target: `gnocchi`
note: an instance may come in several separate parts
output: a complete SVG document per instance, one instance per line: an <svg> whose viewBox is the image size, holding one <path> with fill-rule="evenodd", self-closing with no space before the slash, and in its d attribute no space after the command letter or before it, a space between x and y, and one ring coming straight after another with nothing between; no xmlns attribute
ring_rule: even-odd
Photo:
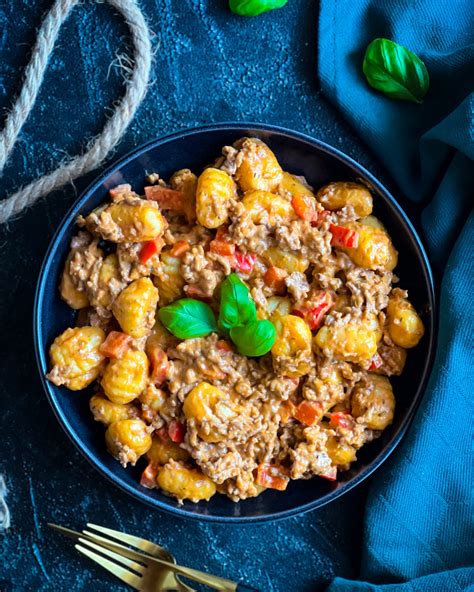
<svg viewBox="0 0 474 592"><path fill-rule="evenodd" d="M174 496L179 500L188 499L196 503L202 500L209 500L216 492L216 487L215 483L201 472L195 469L189 469L181 463L171 460L158 472L157 483L164 492Z"/></svg>
<svg viewBox="0 0 474 592"><path fill-rule="evenodd" d="M129 463L135 465L139 458L148 452L152 444L152 438L146 425L141 419L123 419L110 424L107 429L105 437L107 448L112 455L120 461L124 467Z"/></svg>
<svg viewBox="0 0 474 592"><path fill-rule="evenodd" d="M48 376L49 380L59 386L64 385L69 389L74 391L84 389L99 376L103 367L105 358L100 352L100 347L106 338L103 330L97 327L84 326L84 327L69 328L56 338L50 348L50 356L52 369Z"/></svg>
<svg viewBox="0 0 474 592"><path fill-rule="evenodd" d="M365 186L356 183L348 182L337 182L328 184L319 190L316 196L317 200L322 204L325 209L330 210L338 210L346 206L352 206L356 214L359 218L371 215L373 205L373 201L371 193Z"/></svg>
<svg viewBox="0 0 474 592"><path fill-rule="evenodd" d="M236 189L234 181L228 174L221 170L213 168L208 168L203 171L198 180L196 198L196 211L198 223L209 229L214 229L226 223L228 219L232 200L236 198Z"/></svg>
<svg viewBox="0 0 474 592"><path fill-rule="evenodd" d="M314 340L316 347L323 351L329 358L333 357L339 360L357 363L362 363L371 358L376 354L378 344L382 336L382 332L377 318L374 315L368 314L364 317L356 318L345 323L323 326L316 334Z"/></svg>
<svg viewBox="0 0 474 592"><path fill-rule="evenodd" d="M147 385L149 370L149 364L147 356L143 351L128 350L121 359L111 359L106 367L101 381L101 385L107 398L114 403L123 404L129 403L138 397L145 389Z"/></svg>
<svg viewBox="0 0 474 592"><path fill-rule="evenodd" d="M132 337L137 338L143 337L149 335L155 322L155 312L159 297L158 290L153 284L150 279L145 277L135 280L124 289L115 300L112 310L123 331Z"/></svg>
<svg viewBox="0 0 474 592"><path fill-rule="evenodd" d="M283 172L274 154L267 145L260 140L255 138L247 138L243 142L240 148L240 153L238 159L240 163L236 171L236 179L240 187L244 192L253 190L272 191L276 190L282 179Z"/></svg>
<svg viewBox="0 0 474 592"><path fill-rule="evenodd" d="M424 326L420 317L412 305L407 299L398 297L390 297L387 309L387 325L389 334L394 343L403 348L411 348L416 346L424 335Z"/></svg>

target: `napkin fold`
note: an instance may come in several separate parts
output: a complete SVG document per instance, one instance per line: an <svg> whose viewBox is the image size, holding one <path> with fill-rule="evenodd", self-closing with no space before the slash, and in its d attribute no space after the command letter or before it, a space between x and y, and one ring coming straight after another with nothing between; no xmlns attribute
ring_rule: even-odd
<svg viewBox="0 0 474 592"><path fill-rule="evenodd" d="M375 476L367 501L360 581L356 582L335 578L328 591L446 592L465 590L474 587L473 435L474 329L472 303L474 288L474 218L473 214L474 102L473 88L474 54L473 36L474 14L471 0L458 0L448 3L436 0L321 0L319 30L319 74L323 90L385 166L402 195L416 204L430 258L439 281L439 336L433 371L425 395L410 429L400 446ZM392 100L368 87L361 69L366 46L377 36L392 39L419 55L425 63L430 75L430 88L422 105Z"/></svg>

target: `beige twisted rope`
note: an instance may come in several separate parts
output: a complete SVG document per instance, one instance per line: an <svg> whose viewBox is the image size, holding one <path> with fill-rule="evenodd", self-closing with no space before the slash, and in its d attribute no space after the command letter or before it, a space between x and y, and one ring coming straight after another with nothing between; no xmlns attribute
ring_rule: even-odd
<svg viewBox="0 0 474 592"><path fill-rule="evenodd" d="M149 31L142 13L135 0L92 0L98 2L105 1L121 13L130 29L133 48L133 65L129 74L124 95L107 121L101 134L92 140L86 152L67 161L54 171L28 184L0 203L0 224L4 223L32 205L42 197L98 167L120 140L147 92L151 66L152 50ZM62 25L80 0L57 0L41 24L29 64L25 69L23 86L6 120L4 128L0 134L0 174L1 174L21 130L33 107L41 85L49 59Z"/></svg>

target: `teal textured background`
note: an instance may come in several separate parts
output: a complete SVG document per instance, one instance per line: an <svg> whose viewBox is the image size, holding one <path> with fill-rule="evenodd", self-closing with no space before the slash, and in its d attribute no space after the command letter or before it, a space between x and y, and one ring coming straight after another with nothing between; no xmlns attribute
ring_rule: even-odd
<svg viewBox="0 0 474 592"><path fill-rule="evenodd" d="M307 592L323 589L334 576L355 577L359 559L358 544L366 487L362 487L323 509L297 518L271 524L234 527L192 523L146 508L109 484L80 456L58 425L42 391L35 366L31 330L32 303L39 266L55 228L78 193L91 181L94 174L47 198L20 219L0 229L1 266L0 271L0 389L2 398L0 471L6 474L13 525L6 535L0 535L0 591L93 590L98 592L123 588L74 552L71 544L46 529L48 520L78 528L90 521L142 535L166 545L182 563L235 579L241 578L265 592ZM155 62L153 68L153 81L146 100L114 156L120 156L138 144L181 129L218 121L249 121L273 123L308 133L346 152L387 182L362 144L321 94L316 74L317 1L291 0L284 9L253 19L242 19L229 13L226 0L143 0L141 4L154 33ZM37 103L3 176L1 196L55 167L66 154L74 155L89 137L100 132L106 116L123 89L118 65L110 65L127 46L127 28L109 6L86 2L75 9L62 32ZM14 0L0 7L0 107L4 113L21 84L21 72L27 62L41 16L51 5L51 1Z"/></svg>

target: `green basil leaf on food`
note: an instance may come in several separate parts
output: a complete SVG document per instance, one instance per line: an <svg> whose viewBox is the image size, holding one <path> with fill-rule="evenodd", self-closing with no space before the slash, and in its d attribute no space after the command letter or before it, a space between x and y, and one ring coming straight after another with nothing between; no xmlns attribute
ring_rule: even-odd
<svg viewBox="0 0 474 592"><path fill-rule="evenodd" d="M183 298L158 310L158 315L160 320L168 331L180 339L188 339L207 335L212 332L217 332L217 326L215 316L209 305L196 299Z"/></svg>
<svg viewBox="0 0 474 592"><path fill-rule="evenodd" d="M236 326L245 324L252 321L256 320L256 308L254 303L250 296L249 291L247 287L237 274L232 273L221 283L221 294L219 318L219 325L223 330L228 330Z"/></svg>
<svg viewBox="0 0 474 592"><path fill-rule="evenodd" d="M390 97L396 99L421 103L429 88L429 74L423 61L414 53L402 46L388 39L378 38L370 42L365 54L363 64L363 71L370 86Z"/></svg>
<svg viewBox="0 0 474 592"><path fill-rule="evenodd" d="M230 337L236 346L239 353L248 357L254 357L261 356L269 352L273 345L276 337L276 330L272 323L268 320L255 320L243 326L233 327L230 331Z"/></svg>
<svg viewBox="0 0 474 592"><path fill-rule="evenodd" d="M231 11L241 16L245 16L250 17L257 16L265 12L283 7L287 2L289 0L229 0L229 6Z"/></svg>

